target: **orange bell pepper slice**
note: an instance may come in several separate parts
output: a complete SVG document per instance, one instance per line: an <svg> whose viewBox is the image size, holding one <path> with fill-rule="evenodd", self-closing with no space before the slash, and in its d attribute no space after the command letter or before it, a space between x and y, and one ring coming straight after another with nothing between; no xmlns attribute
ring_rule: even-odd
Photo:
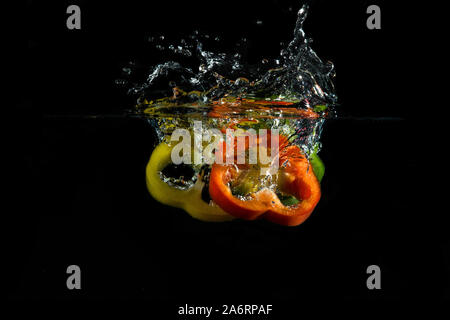
<svg viewBox="0 0 450 320"><path fill-rule="evenodd" d="M213 164L210 177L209 193L214 202L225 211L231 215L242 219L253 220L261 217L278 224L289 226L296 226L304 222L310 215L319 201L321 196L320 184L308 160L304 155L299 147L294 145L287 145L287 141L284 137L280 136L280 143L279 154L281 166L278 173L278 187L282 192L293 196L300 201L296 204L289 206L284 205L274 191L268 188L264 188L258 191L253 193L248 197L244 199L234 196L229 184L239 176L241 169L248 169L249 165L229 164Z"/></svg>

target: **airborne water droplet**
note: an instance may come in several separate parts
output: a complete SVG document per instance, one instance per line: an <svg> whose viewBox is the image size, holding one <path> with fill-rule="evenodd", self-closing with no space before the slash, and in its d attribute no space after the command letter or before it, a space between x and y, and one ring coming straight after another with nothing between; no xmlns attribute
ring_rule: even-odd
<svg viewBox="0 0 450 320"><path fill-rule="evenodd" d="M122 70L125 74L130 75L132 71L131 68L127 67L123 67L125 68L122 68Z"/></svg>
<svg viewBox="0 0 450 320"><path fill-rule="evenodd" d="M124 79L116 79L115 82L116 85L123 86L128 84L128 81Z"/></svg>

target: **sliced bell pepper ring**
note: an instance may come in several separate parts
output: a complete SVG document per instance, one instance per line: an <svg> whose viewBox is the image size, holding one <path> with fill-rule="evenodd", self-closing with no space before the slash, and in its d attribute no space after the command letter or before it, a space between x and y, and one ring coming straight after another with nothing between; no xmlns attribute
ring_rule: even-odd
<svg viewBox="0 0 450 320"><path fill-rule="evenodd" d="M231 215L248 220L253 220L259 217L263 217L268 220L282 225L293 226L299 225L307 219L312 212L319 201L321 195L320 184L308 160L303 154L298 146L291 145L287 147L282 141L280 144L280 162L285 164L279 169L278 180L278 188L284 193L294 196L299 202L292 205L284 205L273 190L266 188L251 194L249 199L242 199L234 196L229 184L239 176L239 165L233 164L224 165L215 163L212 167L210 178L209 192L214 202Z"/></svg>
<svg viewBox="0 0 450 320"><path fill-rule="evenodd" d="M193 186L186 190L179 189L168 184L161 179L160 172L171 163L171 152L174 147L163 142L156 147L151 156L146 168L146 181L147 187L151 195L158 201L167 205L183 209L195 218L204 221L228 221L235 218L223 211L220 207L213 203L206 203L202 198L202 191L205 185L200 176Z"/></svg>

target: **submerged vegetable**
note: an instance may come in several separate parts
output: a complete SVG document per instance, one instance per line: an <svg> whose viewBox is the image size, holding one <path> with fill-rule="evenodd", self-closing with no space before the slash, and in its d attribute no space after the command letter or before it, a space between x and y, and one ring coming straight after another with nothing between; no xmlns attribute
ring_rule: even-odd
<svg viewBox="0 0 450 320"><path fill-rule="evenodd" d="M247 172L247 165L231 164L213 164L210 177L209 192L214 202L228 213L241 219L252 220L261 217L276 223L289 226L299 225L306 220L314 209L320 199L321 194L319 181L314 172L310 163L299 147L293 145L287 146L281 143L279 154L282 165L276 175L276 189L264 186L255 189L243 188L247 191L245 197L235 196L232 189L233 182L241 180L241 176ZM277 190L281 193L295 197L299 201L296 203L282 202L277 194Z"/></svg>
<svg viewBox="0 0 450 320"><path fill-rule="evenodd" d="M225 212L214 203L206 203L202 198L202 191L205 186L201 176L198 176L194 185L190 188L183 190L170 185L161 179L161 174L162 170L171 163L171 153L173 146L163 142L156 147L151 156L146 168L146 181L148 190L153 197L160 202L167 205L183 209L193 217L203 221L228 221L234 218Z"/></svg>
<svg viewBox="0 0 450 320"><path fill-rule="evenodd" d="M203 221L228 221L236 217L251 220L261 217L273 222L284 225L292 226L300 224L307 219L320 199L320 182L324 173L324 165L315 152L311 157L309 161L298 146L288 144L286 137L280 136L279 158L281 166L271 179L271 185L264 185L263 180L259 174L260 164L212 164L209 180L204 178L205 170L197 173L190 185L186 184L185 188L173 184L170 179L164 176L163 172L172 164L171 153L174 146L164 142L160 143L153 152L146 169L146 181L149 192L155 199L164 204L183 209L193 217ZM266 139L271 139L269 134ZM260 143L262 138L257 138Z"/></svg>

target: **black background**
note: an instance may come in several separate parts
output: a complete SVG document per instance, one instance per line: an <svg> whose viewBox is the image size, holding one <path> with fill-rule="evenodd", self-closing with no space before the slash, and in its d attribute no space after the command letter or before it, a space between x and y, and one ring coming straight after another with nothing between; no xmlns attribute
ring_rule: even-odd
<svg viewBox="0 0 450 320"><path fill-rule="evenodd" d="M450 246L443 210L436 207L435 167L424 159L423 151L428 139L422 120L424 81L416 72L424 67L423 38L433 45L428 28L417 27L418 9L406 3L381 1L314 1L304 29L314 40L313 47L320 57L335 63L340 119L328 121L324 129L321 156L326 166L322 199L312 216L300 227L286 228L263 221L213 224L196 221L183 212L161 205L151 198L145 187L144 170L154 143L151 128L142 120L116 116L134 104L113 82L123 76L121 69L130 59L145 64L157 62L149 52L148 36L162 34L171 37L197 29L222 35L224 48L243 35L250 40L249 59L278 53L279 43L290 39L300 1L231 1L226 2L136 1L28 1L26 13L26 56L19 65L25 76L18 76L15 94L22 127L11 132L15 142L14 180L10 186L14 208L10 213L10 274L7 278L8 295L15 299L139 299L169 316L175 316L178 304L269 303L275 306L274 319L290 313L300 314L297 305L310 298L317 300L369 302L449 299ZM66 288L66 267L72 264L80 265L82 272L82 289L71 291ZM366 267L372 264L380 265L382 272L382 289L370 291L366 286ZM366 7L377 3L382 9L382 30L367 30ZM81 30L68 30L66 9L72 3L81 7ZM436 8L421 8L420 14L431 21Z"/></svg>

